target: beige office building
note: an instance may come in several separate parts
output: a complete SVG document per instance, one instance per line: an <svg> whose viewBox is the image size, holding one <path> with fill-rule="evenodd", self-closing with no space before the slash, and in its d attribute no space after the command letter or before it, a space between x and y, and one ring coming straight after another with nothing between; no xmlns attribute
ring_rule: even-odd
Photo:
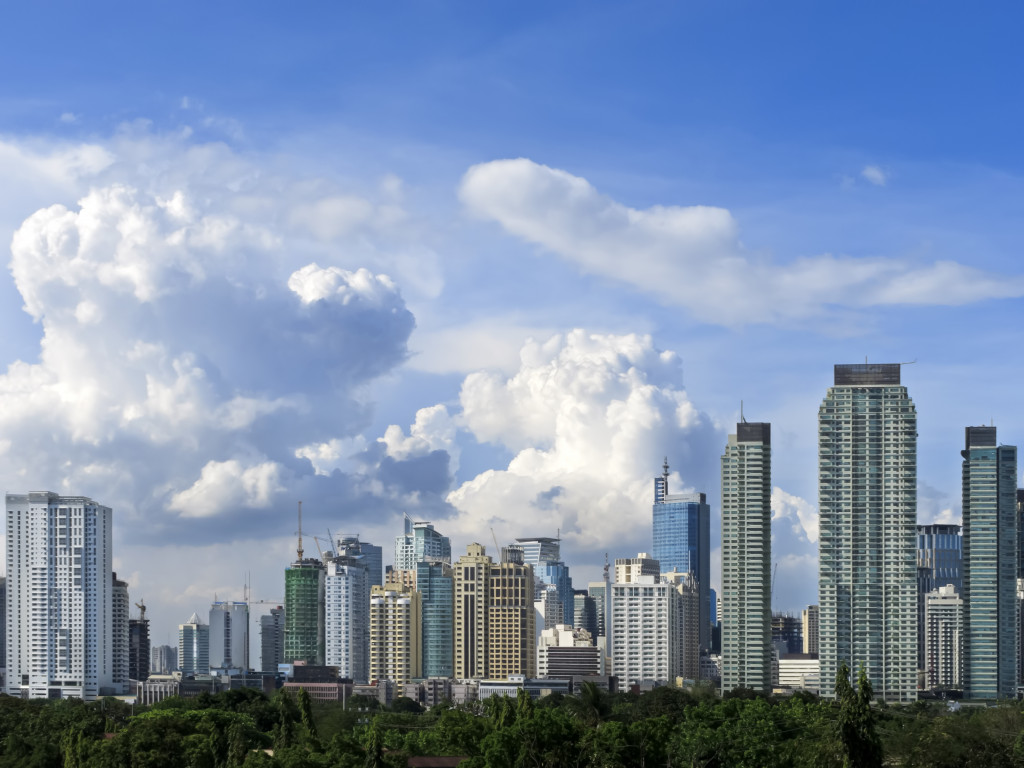
<svg viewBox="0 0 1024 768"><path fill-rule="evenodd" d="M454 591L454 678L459 679L479 679L488 677L487 662L488 641L487 636L489 587L492 559L486 555L485 546L473 542L467 548L467 553L458 559L453 567ZM531 601L530 610L534 610Z"/></svg>
<svg viewBox="0 0 1024 768"><path fill-rule="evenodd" d="M370 641L369 680L391 680L397 685L403 685L422 676L422 656L420 632L421 622L421 596L416 590L389 585L384 587L372 586L369 615L370 619Z"/></svg>
<svg viewBox="0 0 1024 768"><path fill-rule="evenodd" d="M536 615L534 605L534 576L532 566L524 562L523 549L518 546L502 547L501 562L492 565L490 569L487 631L488 643L487 676L492 679L505 680L511 675L536 676Z"/></svg>
<svg viewBox="0 0 1024 768"><path fill-rule="evenodd" d="M615 569L615 584L637 583L640 576L652 576L657 580L660 576L661 570L659 561L651 557L646 553L640 553L634 558L617 558L614 563Z"/></svg>

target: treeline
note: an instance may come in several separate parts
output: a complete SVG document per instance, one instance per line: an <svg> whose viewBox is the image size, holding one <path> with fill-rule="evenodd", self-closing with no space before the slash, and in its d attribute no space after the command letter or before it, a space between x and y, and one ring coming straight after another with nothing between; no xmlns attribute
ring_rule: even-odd
<svg viewBox="0 0 1024 768"><path fill-rule="evenodd" d="M141 713L113 699L89 703L72 700L45 702L0 697L0 768L233 768L237 766L293 768L406 766L411 756L467 756L462 768L583 767L746 766L750 767L971 766L1024 768L1024 715L1019 704L964 708L956 713L935 702L893 707L870 704L871 688L863 678L854 685L840 678L834 703L804 694L776 700L741 691L721 699L712 689L683 690L663 687L644 694L608 694L588 685L579 697L550 696L540 700L493 698L472 707L439 706L426 712L407 698L382 711L373 700L356 697L343 709L340 704L313 704L305 694L266 696L250 689L188 699L169 699Z"/></svg>

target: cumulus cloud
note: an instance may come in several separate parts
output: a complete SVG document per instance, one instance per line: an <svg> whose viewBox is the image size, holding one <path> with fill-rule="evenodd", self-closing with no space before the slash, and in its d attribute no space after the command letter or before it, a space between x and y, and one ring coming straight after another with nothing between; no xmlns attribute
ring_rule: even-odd
<svg viewBox="0 0 1024 768"><path fill-rule="evenodd" d="M457 514L444 522L445 531L465 541L489 539L488 528L494 527L499 536L553 535L559 528L574 561L599 558L598 550L615 541L618 556L649 549L651 482L667 453L675 469L671 481L675 489L692 488L717 476L717 454L725 440L717 427L690 400L682 386L682 364L677 354L657 349L649 336L595 334L577 330L526 343L521 352L519 369L512 375L484 371L472 373L463 380L455 424L479 443L490 442L505 448L514 456L505 468L488 470L461 484L447 497ZM421 411L410 438L397 431L384 439L391 451L424 450L448 444L450 429L445 411Z"/></svg>
<svg viewBox="0 0 1024 768"><path fill-rule="evenodd" d="M870 183L877 186L885 186L888 179L888 175L883 169L876 165L868 165L863 168L861 172L861 176Z"/></svg>
<svg viewBox="0 0 1024 768"><path fill-rule="evenodd" d="M950 261L921 265L897 259L842 257L828 254L782 262L746 250L740 242L738 223L726 209L703 206L657 206L635 210L601 194L583 178L521 158L488 162L471 167L463 177L458 194L468 210L479 217L498 222L506 231L566 258L587 272L612 278L690 309L701 320L728 326L787 321L826 314L834 307L865 307L892 304L958 305L991 298L1024 296L1024 277L997 275Z"/></svg>
<svg viewBox="0 0 1024 768"><path fill-rule="evenodd" d="M802 498L788 493L777 486L773 488L771 498L772 522L780 524L784 521L789 524L792 532L798 535L802 540L813 543L818 542L819 530L818 513L816 505Z"/></svg>
<svg viewBox="0 0 1024 768"><path fill-rule="evenodd" d="M294 208L338 195L331 183L275 177L225 146L151 135L144 126L129 126L104 145L26 145L0 141L0 165L18 177L49 177L49 193L62 199L27 216L12 237L10 270L27 312L40 327L38 360L12 362L0 379L0 427L4 485L10 489L49 489L91 495L117 509L120 535L131 541L158 534L164 541L189 541L200 535L231 536L242 521L251 537L281 533L280 509L291 510L297 498L307 498L312 519L337 520L356 511L388 516L425 502L414 482L374 478L379 462L370 456L362 434L372 419L366 385L405 362L414 320L396 283L386 273L353 262L356 257L386 267L391 246L401 253L408 245L369 225L361 230L354 258L339 232L330 244L295 226ZM451 477L446 466L427 482L431 492ZM388 470L400 475L403 459L391 459ZM275 199L270 188L295 190Z"/></svg>

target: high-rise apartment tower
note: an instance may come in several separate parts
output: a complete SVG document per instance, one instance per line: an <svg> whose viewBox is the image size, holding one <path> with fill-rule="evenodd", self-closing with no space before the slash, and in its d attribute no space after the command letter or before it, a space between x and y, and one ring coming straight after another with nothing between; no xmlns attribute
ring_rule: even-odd
<svg viewBox="0 0 1024 768"><path fill-rule="evenodd" d="M819 558L820 652L822 692L827 698L835 695L831 685L842 662L846 662L854 676L862 664L878 698L888 701L914 701L917 695L917 576L915 543L917 504L917 423L915 407L901 381L900 364L835 365L834 384L828 391L819 409Z"/></svg>
<svg viewBox="0 0 1024 768"><path fill-rule="evenodd" d="M1016 598L1017 550L1018 541L1016 499L1017 447L997 445L995 426L966 428L962 468L964 655L964 688L970 698L1007 699L1015 697L1017 680L1018 607Z"/></svg>
<svg viewBox="0 0 1024 768"><path fill-rule="evenodd" d="M113 692L112 591L112 510L86 497L64 496L49 492L34 492L26 495L6 495L7 651L6 693L31 698L60 698L75 697L89 700Z"/></svg>
<svg viewBox="0 0 1024 768"><path fill-rule="evenodd" d="M770 565L771 559L771 450L770 423L737 423L737 434L730 435L721 462L722 490L722 690L727 693L738 686L768 692L772 686L771 646L772 633Z"/></svg>

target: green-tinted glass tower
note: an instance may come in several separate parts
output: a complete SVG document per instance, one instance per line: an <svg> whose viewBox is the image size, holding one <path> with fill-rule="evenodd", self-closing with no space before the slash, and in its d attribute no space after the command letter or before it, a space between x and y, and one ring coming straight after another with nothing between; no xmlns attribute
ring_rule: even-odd
<svg viewBox="0 0 1024 768"><path fill-rule="evenodd" d="M440 560L416 562L416 589L421 594L422 652L422 677L452 677L454 673L453 644L454 614L454 585L451 565Z"/></svg>
<svg viewBox="0 0 1024 768"><path fill-rule="evenodd" d="M962 469L963 551L962 571L964 618L964 687L969 698L1010 699L1016 696L1018 621L1016 591L1018 525L1016 503L1017 447L997 445L996 427L966 427Z"/></svg>

